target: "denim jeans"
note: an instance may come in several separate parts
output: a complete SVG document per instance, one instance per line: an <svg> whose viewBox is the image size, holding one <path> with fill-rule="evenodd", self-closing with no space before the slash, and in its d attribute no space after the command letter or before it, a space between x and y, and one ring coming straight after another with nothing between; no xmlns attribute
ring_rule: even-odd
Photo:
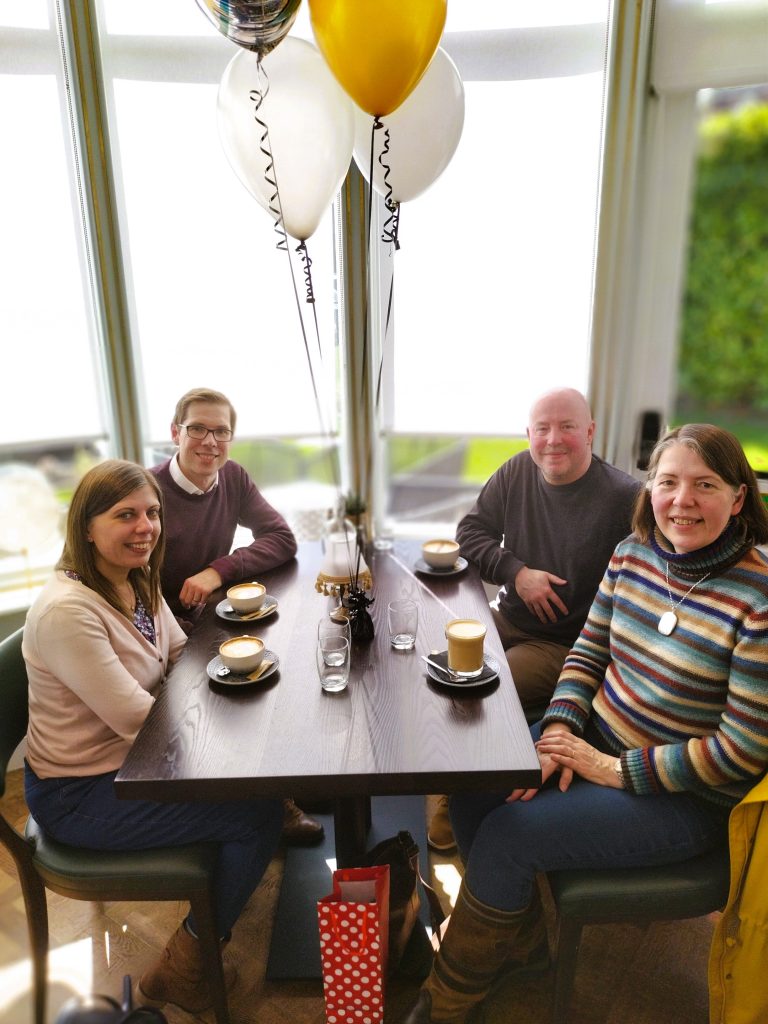
<svg viewBox="0 0 768 1024"><path fill-rule="evenodd" d="M206 841L219 844L214 884L218 928L221 936L227 935L259 882L275 851L282 830L283 808L281 800L266 799L226 802L193 802L165 803L142 800L117 799L114 788L115 771L95 776L39 779L27 764L25 765L25 793L28 808L38 824L57 841L73 846L101 850L136 850ZM190 914L189 925L196 932L194 919Z"/></svg>
<svg viewBox="0 0 768 1024"><path fill-rule="evenodd" d="M727 837L728 809L712 804L687 792L637 796L621 789L597 785L575 776L565 794L558 790L559 772L528 802L504 803L509 792L483 796L469 793L450 797L450 815L459 850L466 866L465 881L471 892L481 901L500 910L517 911L531 902L535 874L554 870L648 866L685 860L712 848ZM538 739L540 724L531 727L532 739ZM598 746L593 733L584 737Z"/></svg>

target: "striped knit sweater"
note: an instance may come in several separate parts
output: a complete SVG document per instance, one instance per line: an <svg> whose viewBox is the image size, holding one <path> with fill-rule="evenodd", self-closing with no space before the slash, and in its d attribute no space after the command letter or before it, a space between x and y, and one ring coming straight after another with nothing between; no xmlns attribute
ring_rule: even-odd
<svg viewBox="0 0 768 1024"><path fill-rule="evenodd" d="M768 558L757 549L745 545L732 524L713 545L683 556L669 551L655 541L642 545L633 536L617 545L582 632L568 656L543 723L563 721L581 735L590 715L609 745L621 758L626 788L639 795L665 791L692 791L719 804L734 805L768 768ZM669 637L657 632L658 619L670 608L664 564L669 564L669 583L679 623ZM678 605L692 584L709 570L710 574Z"/></svg>

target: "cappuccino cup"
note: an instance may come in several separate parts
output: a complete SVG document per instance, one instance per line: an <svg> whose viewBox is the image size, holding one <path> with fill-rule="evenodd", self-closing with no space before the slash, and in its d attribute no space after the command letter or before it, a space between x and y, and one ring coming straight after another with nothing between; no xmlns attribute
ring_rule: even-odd
<svg viewBox="0 0 768 1024"><path fill-rule="evenodd" d="M454 566L459 556L459 544L453 540L432 539L422 544L422 556L425 562L433 569L449 569Z"/></svg>
<svg viewBox="0 0 768 1024"><path fill-rule="evenodd" d="M483 651L486 628L484 624L477 620L464 618L449 621L446 626L445 633L448 643L448 653L447 660L449 669L467 679L475 678L482 672L484 665Z"/></svg>
<svg viewBox="0 0 768 1024"><path fill-rule="evenodd" d="M241 674L247 674L255 670L263 660L265 649L264 641L259 638L245 635L227 639L220 645L219 652L222 662L230 671Z"/></svg>
<svg viewBox="0 0 768 1024"><path fill-rule="evenodd" d="M263 604L266 594L266 586L257 582L244 582L230 587L226 592L227 598L235 611L241 614L251 613L259 609Z"/></svg>

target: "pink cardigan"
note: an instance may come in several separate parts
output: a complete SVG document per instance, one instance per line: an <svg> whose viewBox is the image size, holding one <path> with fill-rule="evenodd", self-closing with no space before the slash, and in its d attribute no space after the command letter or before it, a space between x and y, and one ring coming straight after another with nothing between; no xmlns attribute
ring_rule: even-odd
<svg viewBox="0 0 768 1024"><path fill-rule="evenodd" d="M27 615L22 646L29 680L29 722L27 738L27 761L39 777L87 776L119 769L151 707L157 691L171 663L178 657L187 639L163 600L155 620L157 646L153 646L126 617L120 614L92 590L58 570L44 588Z"/></svg>

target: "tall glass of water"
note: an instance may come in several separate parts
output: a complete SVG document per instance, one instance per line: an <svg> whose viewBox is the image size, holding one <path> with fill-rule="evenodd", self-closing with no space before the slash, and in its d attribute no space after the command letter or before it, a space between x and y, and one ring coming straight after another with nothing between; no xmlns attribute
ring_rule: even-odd
<svg viewBox="0 0 768 1024"><path fill-rule="evenodd" d="M322 688L327 692L339 692L347 687L350 667L350 646L348 640L341 636L323 636L318 639L317 648L317 667Z"/></svg>

